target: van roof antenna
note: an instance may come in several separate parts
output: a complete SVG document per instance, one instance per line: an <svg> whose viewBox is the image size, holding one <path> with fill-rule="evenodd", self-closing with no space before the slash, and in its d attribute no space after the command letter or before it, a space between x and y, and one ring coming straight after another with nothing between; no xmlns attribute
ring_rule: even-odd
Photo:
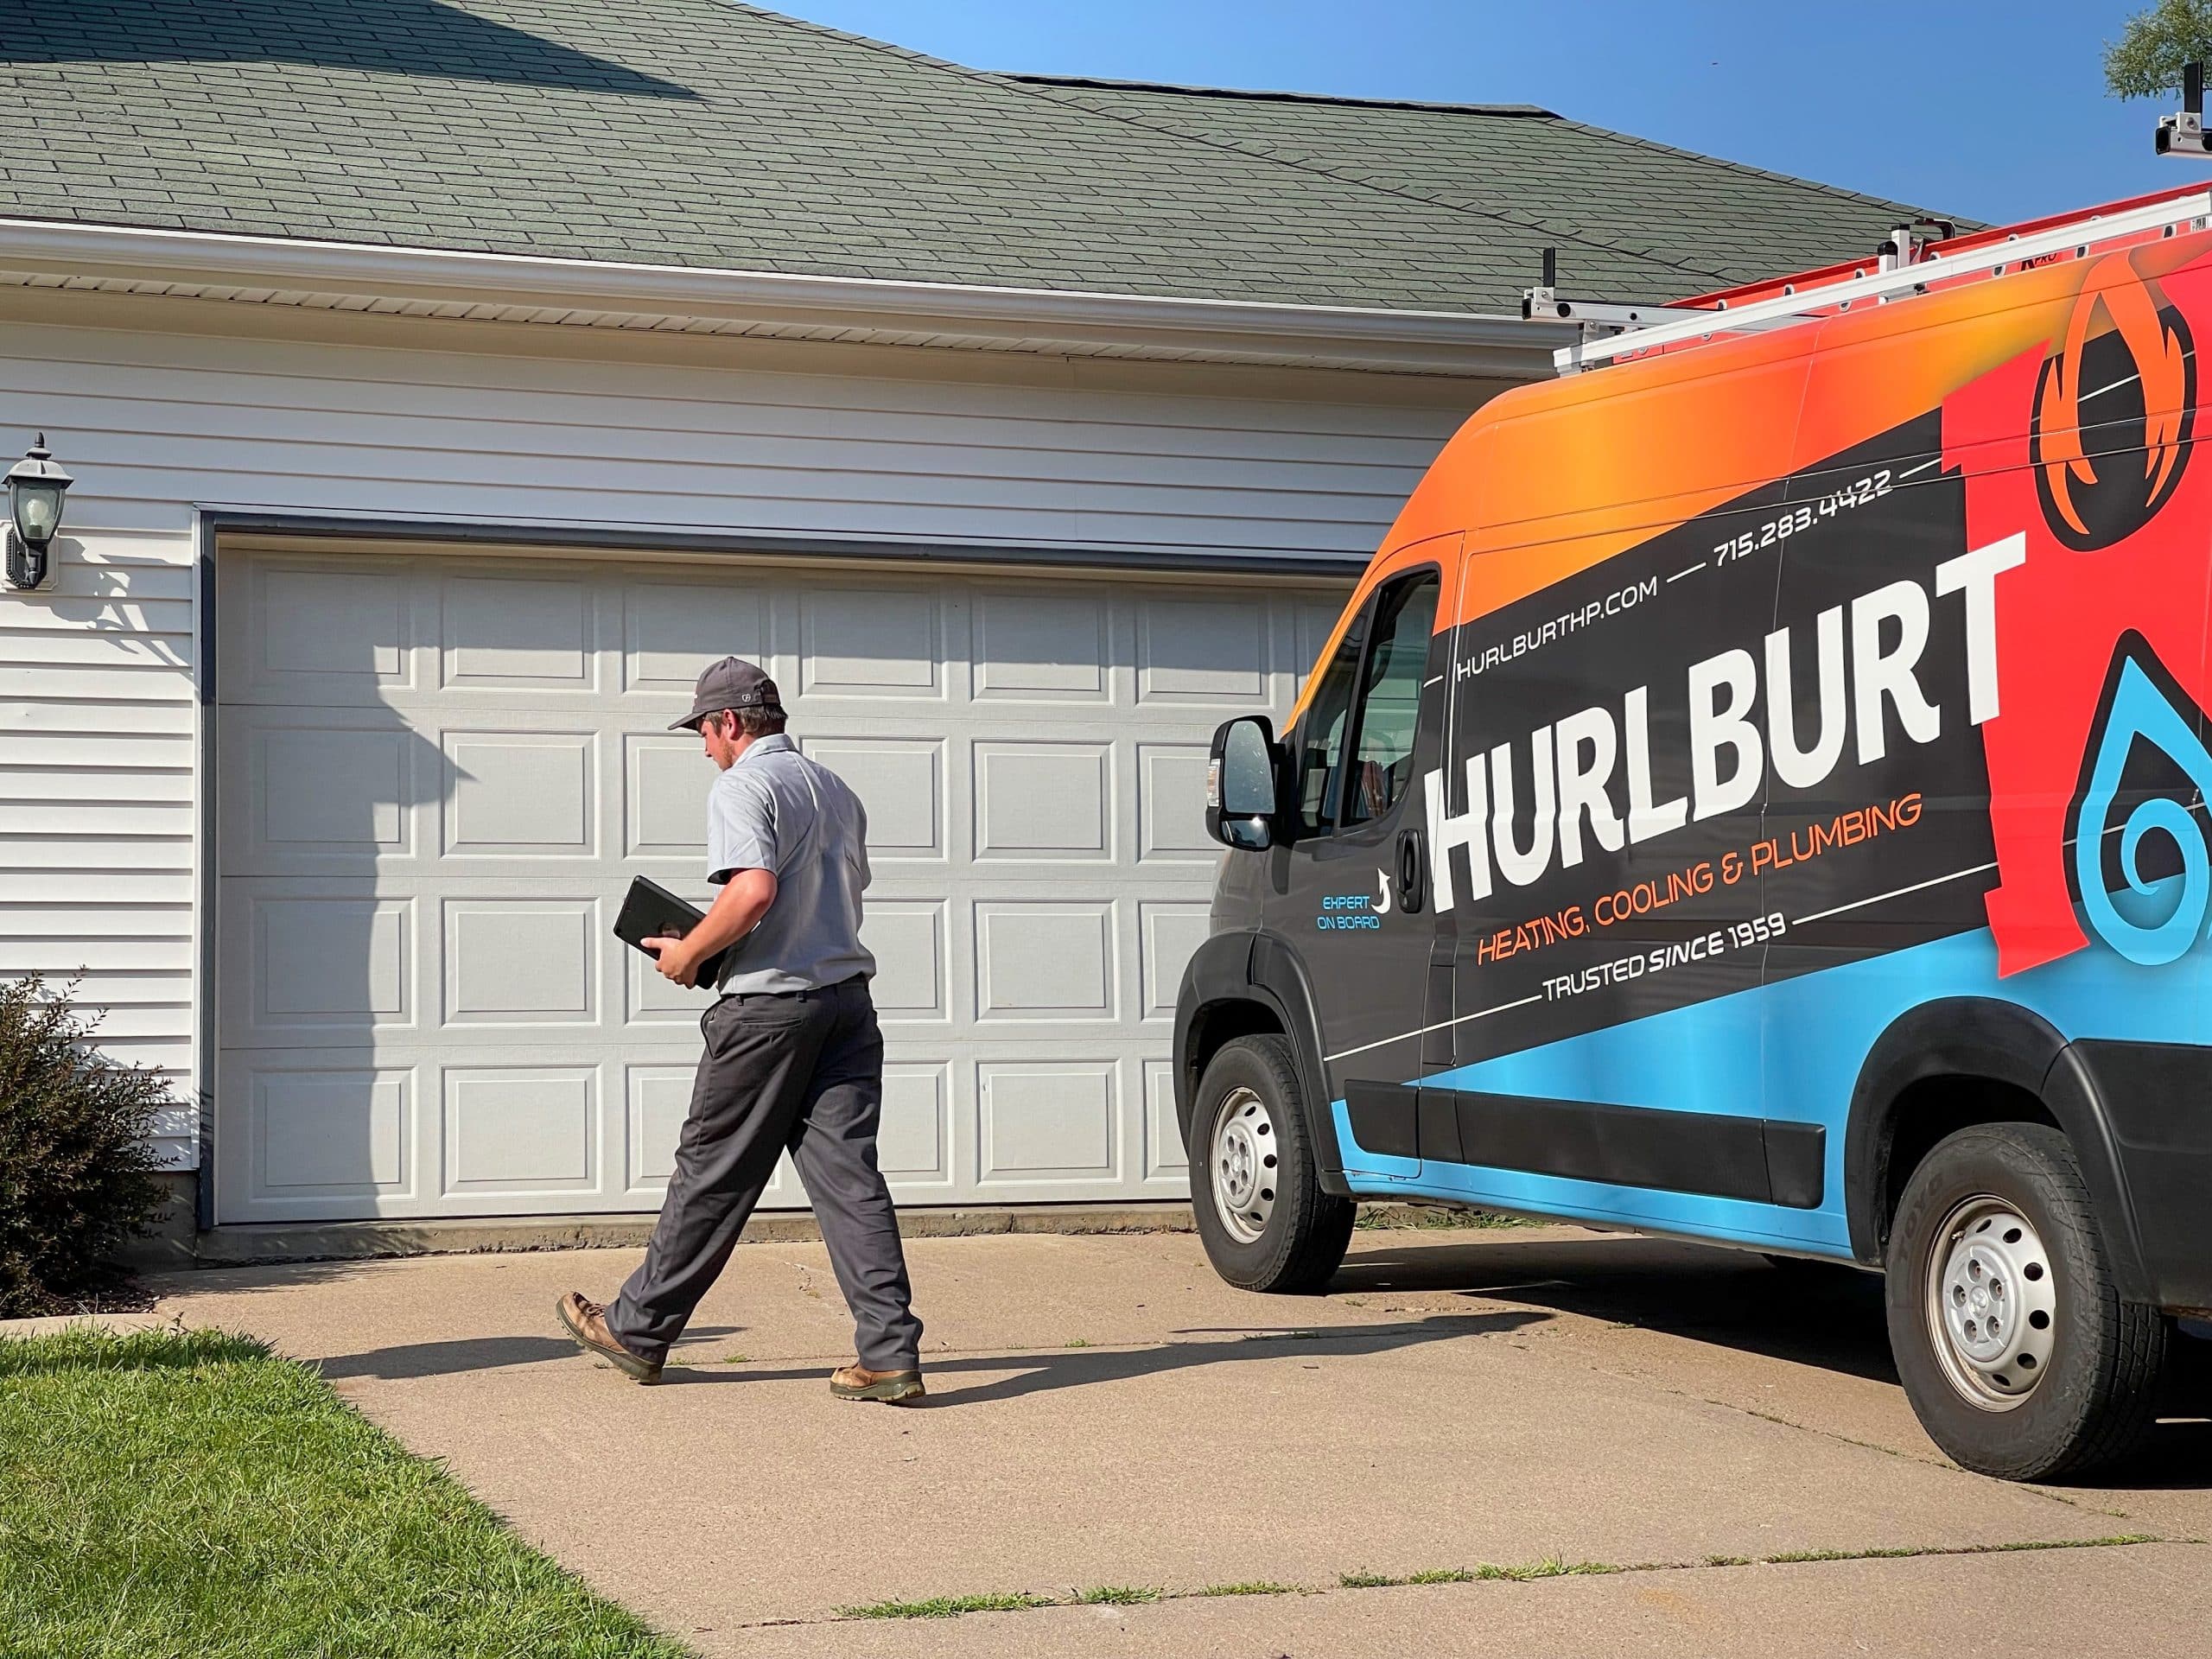
<svg viewBox="0 0 2212 1659"><path fill-rule="evenodd" d="M2202 157L2212 153L2206 142L2203 118L2203 65L2192 60L2183 65L2183 108L2179 113L2159 118L2154 135L2154 148L2158 155Z"/></svg>
<svg viewBox="0 0 2212 1659"><path fill-rule="evenodd" d="M1896 225L1878 248L1878 270L1885 272L1921 263L1926 249L1934 243L1952 238L1957 234L1955 222L1925 216Z"/></svg>

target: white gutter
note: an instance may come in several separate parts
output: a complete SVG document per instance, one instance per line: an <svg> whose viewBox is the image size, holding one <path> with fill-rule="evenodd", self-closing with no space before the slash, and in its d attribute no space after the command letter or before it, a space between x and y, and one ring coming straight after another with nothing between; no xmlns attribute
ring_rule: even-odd
<svg viewBox="0 0 2212 1659"><path fill-rule="evenodd" d="M1548 378L1549 353L1570 334L1510 315L1276 303L876 279L479 252L0 218L0 267L54 276L488 306L632 313L644 327L701 318L1011 341L1143 346L1197 357L1291 353L1381 368Z"/></svg>

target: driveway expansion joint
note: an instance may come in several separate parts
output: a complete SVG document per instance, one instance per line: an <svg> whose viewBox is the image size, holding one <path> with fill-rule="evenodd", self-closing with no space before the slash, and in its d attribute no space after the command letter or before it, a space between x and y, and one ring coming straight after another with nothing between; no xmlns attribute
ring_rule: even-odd
<svg viewBox="0 0 2212 1659"><path fill-rule="evenodd" d="M1031 1592L973 1592L842 1606L830 1617L803 1617L749 1621L740 1628L759 1629L906 1619L960 1618L980 1612L1030 1611L1106 1605L1146 1605L1231 1596L1339 1595L1360 1591L1479 1583L1525 1583L1556 1578L1710 1572L1771 1567L2201 1544L2195 1537L2141 1533L2090 1539L2037 1539L1981 1544L1908 1546L1800 1550L1755 1556L1710 1555L1700 1559L1611 1563L1548 1558L1535 1563L1424 1569L1402 1574L1346 1572L1332 1586L1262 1580L1179 1589L1153 1586L1093 1588L1051 1596Z"/></svg>

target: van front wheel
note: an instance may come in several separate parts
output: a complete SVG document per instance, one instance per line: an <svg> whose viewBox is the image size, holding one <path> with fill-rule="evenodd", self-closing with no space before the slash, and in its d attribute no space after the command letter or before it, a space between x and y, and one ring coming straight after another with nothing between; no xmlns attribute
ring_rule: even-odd
<svg viewBox="0 0 2212 1659"><path fill-rule="evenodd" d="M1300 1294L1323 1287L1345 1255L1357 1205L1321 1192L1291 1049L1281 1036L1242 1037L1224 1046L1205 1069L1192 1119L1188 1149L1195 1220L1209 1257L1223 1280L1243 1289Z"/></svg>
<svg viewBox="0 0 2212 1659"><path fill-rule="evenodd" d="M1885 1289L1891 1348L1910 1403L1939 1448L1973 1471L2019 1481L2085 1473L2121 1458L2149 1424L2163 1368L2168 1325L2158 1311L2120 1299L2075 1156L2064 1135L2044 1124L1999 1123L1966 1128L1941 1141L1913 1172L1900 1198L1888 1247Z"/></svg>

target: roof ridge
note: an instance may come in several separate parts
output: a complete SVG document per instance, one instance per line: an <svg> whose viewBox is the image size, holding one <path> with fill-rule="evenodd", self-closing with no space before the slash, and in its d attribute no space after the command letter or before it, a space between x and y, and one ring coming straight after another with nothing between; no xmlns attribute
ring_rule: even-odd
<svg viewBox="0 0 2212 1659"><path fill-rule="evenodd" d="M1245 100L1307 103L1554 120L1583 132L1753 176L1813 189L1834 197L1885 208L1922 210L1913 204L1672 144L1586 122L1539 105L1465 102L1365 97L1291 91L1233 88L1096 76L1053 75L1025 72L1006 72L1001 79L1034 84Z"/></svg>
<svg viewBox="0 0 2212 1659"><path fill-rule="evenodd" d="M722 3L801 30L830 35L864 47L1085 111L1192 143L1262 158L1337 182L1474 218L1486 219L1643 262L1681 275L1726 281L1726 272L1526 215L1376 181L1284 155L1272 146L1253 141L1204 136L1140 119L1134 112L1103 110L1052 95L1051 87L1157 92L1170 95L1488 114L1549 119L1584 132L1745 175L1807 188L1833 198L1918 214L1924 210L1910 204L1667 144L1590 124L1535 105L1489 105L1344 98L1324 94L1261 92L1091 77L1068 77L980 69L873 37L832 28L739 0Z"/></svg>
<svg viewBox="0 0 2212 1659"><path fill-rule="evenodd" d="M1002 72L998 79L1039 85L1149 92L1187 96L1260 101L1295 102L1527 118L1565 118L1545 106L1517 103L1471 103L1368 97L1307 92L1207 86L1187 84L1091 76L1052 75L1025 72Z"/></svg>
<svg viewBox="0 0 2212 1659"><path fill-rule="evenodd" d="M1079 111L1097 118L1134 126L1187 143L1230 151L1331 180L1335 183L1473 218L1485 219L1640 261L1680 274L1721 283L1730 280L1726 272L1687 263L1573 230L1566 230L1501 211L1452 200L1313 165L1281 154L1271 147L1197 134L1143 119L1132 112L1099 109L1053 95L1044 88L1049 78L1033 78L984 70L935 57L874 37L841 30L740 0L719 0L722 3L801 31L828 35L1052 104L1057 109Z"/></svg>
<svg viewBox="0 0 2212 1659"><path fill-rule="evenodd" d="M1592 124L1536 105L1458 105L1416 100L1352 99L1316 94L1265 92L1098 78L1010 73L1001 78L1040 86L1092 87L1106 91L1155 92L1173 95L1403 109L1441 113L1511 114L1516 118L1544 118L1573 130L1743 175L1767 180L1891 213L1925 216L1927 210L1916 205L1666 143ZM1264 155L1342 181L1366 184L1390 194L1457 212L1489 218L1663 266L1686 275L1716 276L1706 267L1596 236L1583 229L1561 229L1539 216L1519 213L1397 187L1388 187L1281 155L1253 140L1226 141L1243 153ZM1979 222L1955 218L1963 229Z"/></svg>
<svg viewBox="0 0 2212 1659"><path fill-rule="evenodd" d="M1189 142L1263 159L1332 181L1474 219L1482 219L1555 238L1559 243L1580 245L1641 262L1676 275L1709 280L1725 280L1724 271L1597 236L1581 229L1564 228L1537 219L1463 200L1456 200L1345 173L1287 156L1271 147L1253 142L1197 135L1178 128L1159 126L1133 112L1097 110L1088 105L1072 105L1096 115L1168 133ZM1048 98L1067 108L1068 102L1043 89L1050 82L1042 77L1031 80L1035 91L1020 84L1024 78L1001 74L990 77L1001 83L1013 85L1032 96ZM1653 296L1654 302L1671 296Z"/></svg>

